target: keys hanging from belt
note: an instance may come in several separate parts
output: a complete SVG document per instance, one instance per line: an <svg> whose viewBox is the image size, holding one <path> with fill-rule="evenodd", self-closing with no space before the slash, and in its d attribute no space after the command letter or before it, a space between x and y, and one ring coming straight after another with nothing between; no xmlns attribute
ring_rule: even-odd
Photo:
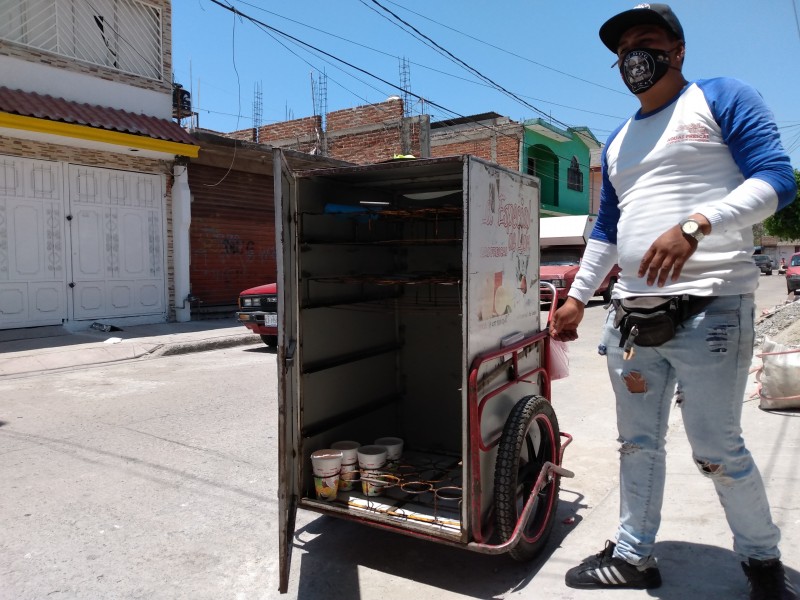
<svg viewBox="0 0 800 600"><path fill-rule="evenodd" d="M633 326L630 331L625 343L623 350L623 360L631 360L635 354L635 350L634 346L635 338L639 333L638 326Z"/></svg>

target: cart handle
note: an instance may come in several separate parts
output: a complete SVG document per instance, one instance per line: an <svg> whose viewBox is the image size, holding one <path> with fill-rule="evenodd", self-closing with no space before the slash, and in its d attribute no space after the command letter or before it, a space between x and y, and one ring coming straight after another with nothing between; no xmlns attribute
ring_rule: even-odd
<svg viewBox="0 0 800 600"><path fill-rule="evenodd" d="M552 321L556 311L558 307L557 292L556 287L550 282L546 282L540 281L540 288L544 287L548 288L551 292L552 301L551 301L546 324L545 331L549 331L549 326Z"/></svg>

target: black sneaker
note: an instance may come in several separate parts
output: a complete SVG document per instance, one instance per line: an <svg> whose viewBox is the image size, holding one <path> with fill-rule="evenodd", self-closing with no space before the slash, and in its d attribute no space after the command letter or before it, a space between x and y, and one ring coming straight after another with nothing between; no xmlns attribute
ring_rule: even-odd
<svg viewBox="0 0 800 600"><path fill-rule="evenodd" d="M749 580L751 600L796 600L800 597L787 576L781 561L777 559L762 561L750 558L749 563L741 563L744 571Z"/></svg>
<svg viewBox="0 0 800 600"><path fill-rule="evenodd" d="M620 558L614 557L615 543L607 541L604 549L599 553L586 559L579 565L571 569L566 573L565 582L568 587L581 589L604 588L618 588L651 589L660 587L662 582L659 570L654 559L650 558L644 565L637 567Z"/></svg>

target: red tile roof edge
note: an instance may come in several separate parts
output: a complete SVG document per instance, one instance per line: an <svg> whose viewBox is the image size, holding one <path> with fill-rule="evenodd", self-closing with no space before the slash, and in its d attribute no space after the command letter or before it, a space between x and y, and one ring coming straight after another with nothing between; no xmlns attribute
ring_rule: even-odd
<svg viewBox="0 0 800 600"><path fill-rule="evenodd" d="M133 113L125 110L77 102L38 93L12 89L0 86L0 111L25 116L86 126L136 135L173 142L196 145L195 140L175 122L147 115Z"/></svg>

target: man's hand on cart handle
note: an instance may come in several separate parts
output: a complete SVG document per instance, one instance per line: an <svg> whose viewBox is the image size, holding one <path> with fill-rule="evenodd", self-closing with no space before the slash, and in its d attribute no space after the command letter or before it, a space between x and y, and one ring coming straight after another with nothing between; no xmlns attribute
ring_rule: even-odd
<svg viewBox="0 0 800 600"><path fill-rule="evenodd" d="M557 309L550 324L550 336L554 339L565 342L577 340L578 336L577 328L584 316L585 305L578 300L572 297L568 297L562 306Z"/></svg>

